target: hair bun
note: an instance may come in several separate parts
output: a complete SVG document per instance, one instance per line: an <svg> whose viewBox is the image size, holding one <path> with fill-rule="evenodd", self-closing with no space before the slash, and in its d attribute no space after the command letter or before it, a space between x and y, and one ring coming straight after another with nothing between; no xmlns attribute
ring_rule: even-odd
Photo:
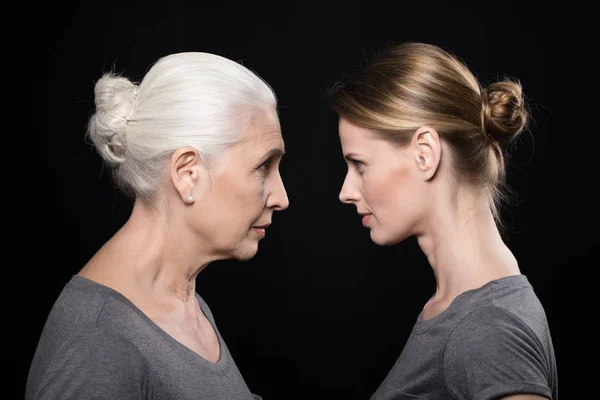
<svg viewBox="0 0 600 400"><path fill-rule="evenodd" d="M525 128L528 122L529 117L520 83L511 81L491 83L487 89L482 90L482 122L484 134L488 135L493 141L502 144L508 143L515 139Z"/></svg>
<svg viewBox="0 0 600 400"><path fill-rule="evenodd" d="M88 127L88 134L101 156L111 165L116 165L125 161L126 145L126 127L135 107L135 102L137 95L137 86L128 79L110 73L102 76L95 85L95 100L96 112L90 119Z"/></svg>

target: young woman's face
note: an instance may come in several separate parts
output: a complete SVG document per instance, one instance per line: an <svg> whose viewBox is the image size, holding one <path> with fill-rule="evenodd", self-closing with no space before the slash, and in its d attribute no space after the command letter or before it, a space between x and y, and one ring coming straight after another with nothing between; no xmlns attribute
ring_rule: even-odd
<svg viewBox="0 0 600 400"><path fill-rule="evenodd" d="M379 138L366 129L356 126L341 117L339 125L339 132L343 154L348 164L348 171L339 196L343 203L354 204L362 218L363 225L369 229L371 238L376 244L383 245L395 244L414 234L416 227L424 212L427 194L423 180L415 163L411 147L401 148Z"/></svg>
<svg viewBox="0 0 600 400"><path fill-rule="evenodd" d="M201 230L205 242L210 243L215 252L227 258L248 259L254 256L257 251L259 240L264 237L274 211L287 209L289 202L279 171L279 163L285 151L278 119L274 111L259 116L254 120L239 142L224 153L211 168L212 184L205 198L200 200L203 205L195 210L199 214L197 229Z"/></svg>

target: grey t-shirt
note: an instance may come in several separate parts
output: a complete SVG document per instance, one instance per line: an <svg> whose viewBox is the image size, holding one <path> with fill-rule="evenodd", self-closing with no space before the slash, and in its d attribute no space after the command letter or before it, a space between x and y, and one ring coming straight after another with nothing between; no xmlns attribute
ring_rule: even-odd
<svg viewBox="0 0 600 400"><path fill-rule="evenodd" d="M526 276L516 275L494 280L480 288L464 292L455 299L446 310L431 319L424 320L419 316L399 358L381 385L373 395L371 400L434 399L495 399L517 393L537 394L554 400L558 399L557 371L553 346L545 312Z"/></svg>
<svg viewBox="0 0 600 400"><path fill-rule="evenodd" d="M65 286L50 312L31 364L26 389L25 400L74 399L82 400L95 399L112 399L127 400L131 399L216 400L255 400L261 397L252 394L240 373L215 324L213 316L207 304L197 295L201 308L213 326L220 344L220 359L214 363L204 359L169 335L153 322L131 302L119 293L108 287L76 275Z"/></svg>

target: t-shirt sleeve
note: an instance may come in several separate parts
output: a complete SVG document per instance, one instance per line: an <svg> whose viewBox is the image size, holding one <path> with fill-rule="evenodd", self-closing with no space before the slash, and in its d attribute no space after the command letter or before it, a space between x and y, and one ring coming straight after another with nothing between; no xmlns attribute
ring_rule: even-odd
<svg viewBox="0 0 600 400"><path fill-rule="evenodd" d="M444 366L446 384L456 399L475 399L479 400L494 399L504 396L519 394L536 394L551 399L552 392L549 386L549 373L544 351L538 339L524 322L509 312L499 307L490 306L480 308L472 312L461 321L450 336L445 353Z"/></svg>
<svg viewBox="0 0 600 400"><path fill-rule="evenodd" d="M96 331L78 339L69 341L63 345L53 358L34 397L37 400L59 400L84 399L88 400L103 399L121 399L125 400L144 399L146 391L147 375L145 365L138 350L131 344L119 335L112 335Z"/></svg>

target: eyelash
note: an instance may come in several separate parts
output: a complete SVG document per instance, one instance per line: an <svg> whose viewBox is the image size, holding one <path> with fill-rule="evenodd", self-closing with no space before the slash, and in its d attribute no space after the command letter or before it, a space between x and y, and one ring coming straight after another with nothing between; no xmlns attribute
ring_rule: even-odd
<svg viewBox="0 0 600 400"><path fill-rule="evenodd" d="M357 160L351 160L351 162L353 165L355 170L360 174L362 174L365 163Z"/></svg>
<svg viewBox="0 0 600 400"><path fill-rule="evenodd" d="M267 160L259 166L256 170L261 172L262 173L266 176L268 174L268 170L269 170L272 163L272 160Z"/></svg>

